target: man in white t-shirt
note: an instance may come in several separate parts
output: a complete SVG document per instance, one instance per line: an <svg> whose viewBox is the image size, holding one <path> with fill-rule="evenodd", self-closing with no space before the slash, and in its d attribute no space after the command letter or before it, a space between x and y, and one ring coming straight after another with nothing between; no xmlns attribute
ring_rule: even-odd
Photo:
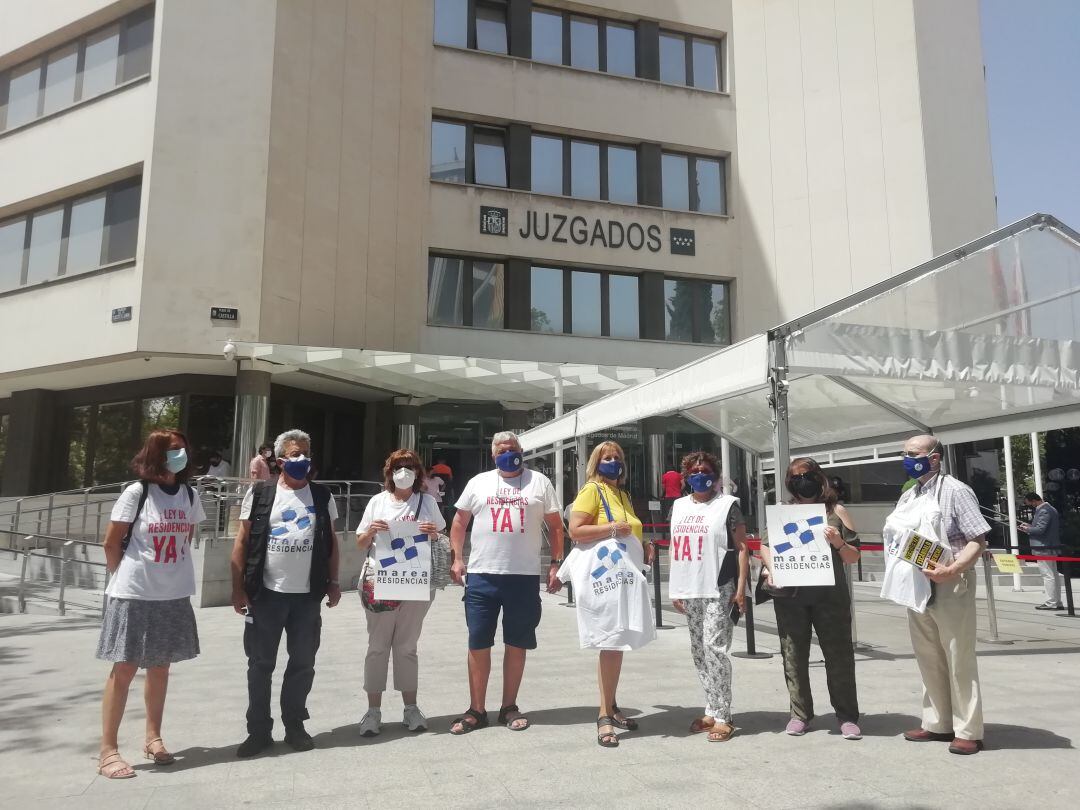
<svg viewBox="0 0 1080 810"><path fill-rule="evenodd" d="M224 460L220 451L216 450L211 452L208 461L208 465L206 475L221 478L226 478L231 476L231 466L228 462Z"/></svg>
<svg viewBox="0 0 1080 810"><path fill-rule="evenodd" d="M282 471L278 479L258 482L246 493L239 516L241 524L231 558L234 609L245 617L244 647L248 658L248 737L236 752L239 757L253 756L272 744L271 681L283 630L286 634L289 657L281 689L281 711L286 743L299 752L315 747L303 724L309 715L305 704L314 679L314 663L321 632L320 600L325 596L331 609L342 597L338 580L339 550L333 523L337 518L337 508L328 488L308 480L310 469L310 437L301 430L289 430L277 437L274 446Z"/></svg>
<svg viewBox="0 0 1080 810"><path fill-rule="evenodd" d="M520 442L515 434L506 430L493 436L492 455L497 469L477 475L468 482L457 501L450 537L454 555L451 573L454 582L466 585L465 606L469 637L468 663L471 701L469 710L451 724L451 733L463 734L488 724L485 702L491 664L490 654L501 609L503 622L503 694L499 722L514 730L524 730L530 723L515 705L528 649L536 649L535 631L540 619L539 576L542 530L546 523L552 551L551 567L547 573L547 592L556 593L563 587L556 575L563 558L563 527L560 504L549 478L524 466ZM465 534L472 521L471 546L467 577L463 555Z"/></svg>

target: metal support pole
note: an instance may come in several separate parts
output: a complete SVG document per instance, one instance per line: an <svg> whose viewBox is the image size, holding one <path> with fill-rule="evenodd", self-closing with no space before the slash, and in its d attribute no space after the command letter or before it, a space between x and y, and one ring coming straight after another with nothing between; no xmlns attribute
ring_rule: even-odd
<svg viewBox="0 0 1080 810"><path fill-rule="evenodd" d="M28 564L30 552L24 550L17 596L17 600L19 613L26 613L26 601L25 588Z"/></svg>
<svg viewBox="0 0 1080 810"><path fill-rule="evenodd" d="M655 625L657 629L668 629L672 626L664 625L662 616L661 585L660 547L654 544L654 553L652 561L651 575L653 579L654 593Z"/></svg>
<svg viewBox="0 0 1080 810"><path fill-rule="evenodd" d="M777 336L770 341L771 359L769 373L770 389L769 400L773 429L773 445L775 492L774 503L780 504L782 496L780 482L786 468L790 461L790 448L787 367L785 337Z"/></svg>
<svg viewBox="0 0 1080 810"><path fill-rule="evenodd" d="M849 593L852 637L852 645L854 649L859 647L857 626L857 622L853 581L851 575L852 565L845 565L845 571Z"/></svg>
<svg viewBox="0 0 1080 810"><path fill-rule="evenodd" d="M52 524L54 504L55 494L50 494L48 500L48 509L46 517L46 527L45 534L52 535Z"/></svg>
<svg viewBox="0 0 1080 810"><path fill-rule="evenodd" d="M555 445L553 462L555 477L554 481L557 499L561 507L565 507L564 462L564 454L562 442ZM563 414L564 407L563 396L563 380L557 376L554 380L554 417L558 420Z"/></svg>
<svg viewBox="0 0 1080 810"><path fill-rule="evenodd" d="M1034 490L1040 495L1040 498L1044 497L1044 493L1042 479L1042 465L1039 447L1039 435L1036 431L1030 434L1030 441L1033 469Z"/></svg>
<svg viewBox="0 0 1080 810"><path fill-rule="evenodd" d="M60 564L60 580L58 602L58 612L60 616L64 616L66 612L65 605L66 568L67 560L61 557Z"/></svg>
<svg viewBox="0 0 1080 810"><path fill-rule="evenodd" d="M979 639L986 643L1002 645L1010 644L1013 642L1000 639L998 629L996 610L996 604L990 563L991 555L988 551L983 553L982 560L985 583L987 591L986 599L989 625L991 634L989 638Z"/></svg>
<svg viewBox="0 0 1080 810"><path fill-rule="evenodd" d="M720 438L721 464L721 475L722 493L725 495L731 495L731 478L730 469L731 465L730 456L730 442L726 437L722 436Z"/></svg>
<svg viewBox="0 0 1080 810"><path fill-rule="evenodd" d="M1015 484L1012 466L1012 458L1011 437L1005 436L1003 440L1006 482L1006 493L1007 499L1006 504L1009 527L1010 554L1019 554L1019 547L1016 516L1016 501ZM1021 574L1013 573L1013 591L1018 592L1023 592Z"/></svg>
<svg viewBox="0 0 1080 810"><path fill-rule="evenodd" d="M1074 598L1071 583L1072 566L1076 564L1069 562L1064 564L1064 570L1063 575L1066 598L1067 615L1070 617L1076 617Z"/></svg>

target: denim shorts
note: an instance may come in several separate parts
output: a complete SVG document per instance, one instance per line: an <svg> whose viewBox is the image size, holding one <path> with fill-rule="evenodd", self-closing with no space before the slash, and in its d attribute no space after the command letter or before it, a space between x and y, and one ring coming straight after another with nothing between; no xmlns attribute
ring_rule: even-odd
<svg viewBox="0 0 1080 810"><path fill-rule="evenodd" d="M541 618L541 604L539 591L540 577L535 575L467 573L464 601L469 638L469 650L490 649L494 644L500 609L503 613L503 642L508 645L525 649L535 649L537 645L535 631Z"/></svg>

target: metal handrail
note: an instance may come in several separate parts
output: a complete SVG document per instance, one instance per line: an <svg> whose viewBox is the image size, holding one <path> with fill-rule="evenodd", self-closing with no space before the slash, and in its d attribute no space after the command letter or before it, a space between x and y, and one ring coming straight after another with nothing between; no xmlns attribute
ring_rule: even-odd
<svg viewBox="0 0 1080 810"><path fill-rule="evenodd" d="M102 589L103 595L108 583L108 569L106 563L86 560L78 560L62 556L38 553L37 549L13 552L23 556L17 593L17 602L20 613L27 613L27 597L26 593L28 564L31 558L50 559L59 561L60 568L59 575L59 590L57 598L58 614L62 616L66 615L67 604L65 599L67 564L76 564L105 569L105 583ZM104 614L104 598L101 610Z"/></svg>

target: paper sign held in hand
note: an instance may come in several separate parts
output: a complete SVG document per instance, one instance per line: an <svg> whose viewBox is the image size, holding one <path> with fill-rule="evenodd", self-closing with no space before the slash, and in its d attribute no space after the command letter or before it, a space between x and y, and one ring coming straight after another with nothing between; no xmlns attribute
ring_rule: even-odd
<svg viewBox="0 0 1080 810"><path fill-rule="evenodd" d="M925 571L940 566L947 565L952 562L953 556L950 546L913 532L902 541L897 549L896 556L901 559Z"/></svg>
<svg viewBox="0 0 1080 810"><path fill-rule="evenodd" d="M377 533L375 541L375 570L374 595L377 600L430 601L431 565L431 549L428 535L419 531L417 521L389 521L389 531Z"/></svg>
<svg viewBox="0 0 1080 810"><path fill-rule="evenodd" d="M824 504L792 504L766 507L769 542L772 558L773 583L778 587L826 586L835 584L835 575L831 548L824 536L826 525L826 510Z"/></svg>

